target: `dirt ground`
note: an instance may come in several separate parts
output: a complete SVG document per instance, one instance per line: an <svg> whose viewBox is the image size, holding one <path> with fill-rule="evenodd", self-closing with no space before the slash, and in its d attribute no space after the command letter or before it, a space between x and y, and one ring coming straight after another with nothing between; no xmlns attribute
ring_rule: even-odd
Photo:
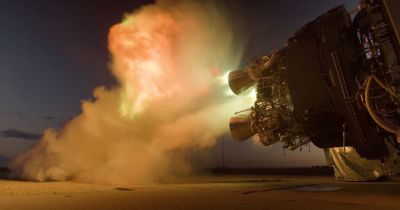
<svg viewBox="0 0 400 210"><path fill-rule="evenodd" d="M318 209L325 210L352 209L373 210L400 209L400 181L393 181L354 183L347 183L339 182L328 176L324 177L314 177L306 176L302 177L286 176L198 176L194 177L188 177L167 183L156 185L141 185L123 186L101 185L67 182L47 182L43 183L5 180L0 180L0 210L23 209L38 209L42 210L65 209L137 209L141 210L150 209L305 209L309 210Z"/></svg>

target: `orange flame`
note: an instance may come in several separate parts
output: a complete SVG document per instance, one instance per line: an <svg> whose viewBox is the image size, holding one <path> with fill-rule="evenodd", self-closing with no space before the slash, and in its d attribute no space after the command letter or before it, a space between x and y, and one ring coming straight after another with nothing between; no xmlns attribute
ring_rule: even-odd
<svg viewBox="0 0 400 210"><path fill-rule="evenodd" d="M142 18L139 16L129 16L123 23L115 25L110 29L109 38L109 48L113 56L113 72L119 79L124 89L124 99L121 105L120 111L125 116L131 116L142 110L145 103L155 98L171 96L175 92L181 89L179 82L176 78L178 72L173 71L178 69L174 62L173 57L177 47L173 45L179 37L179 31L181 26L172 18L170 14L160 11L149 19Z"/></svg>

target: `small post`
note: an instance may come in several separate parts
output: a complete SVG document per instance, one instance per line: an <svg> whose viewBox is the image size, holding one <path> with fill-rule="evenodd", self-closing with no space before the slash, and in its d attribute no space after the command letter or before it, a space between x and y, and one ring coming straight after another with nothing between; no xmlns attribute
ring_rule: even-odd
<svg viewBox="0 0 400 210"><path fill-rule="evenodd" d="M346 152L345 144L346 142L345 143L346 139L346 123L344 122L342 126L343 130L342 132L343 144L343 152Z"/></svg>
<svg viewBox="0 0 400 210"><path fill-rule="evenodd" d="M222 137L221 146L221 154L222 158L221 156L222 164L222 168L225 168L225 165L224 161L225 163L224 156L224 143L225 137Z"/></svg>

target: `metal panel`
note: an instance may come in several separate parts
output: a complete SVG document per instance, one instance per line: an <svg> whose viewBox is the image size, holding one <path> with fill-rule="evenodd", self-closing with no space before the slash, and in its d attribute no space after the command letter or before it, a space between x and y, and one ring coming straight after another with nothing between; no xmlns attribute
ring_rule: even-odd
<svg viewBox="0 0 400 210"><path fill-rule="evenodd" d="M329 147L342 145L341 138L341 122L338 120L336 115L330 102L321 72L320 61L318 53L317 40L314 38L295 40L291 45L288 46L286 57L288 69L287 79L294 107L300 121L310 138L317 147Z"/></svg>
<svg viewBox="0 0 400 210"><path fill-rule="evenodd" d="M400 45L400 1L398 0L383 0L387 14L390 20L392 26L395 32L397 39L398 44Z"/></svg>

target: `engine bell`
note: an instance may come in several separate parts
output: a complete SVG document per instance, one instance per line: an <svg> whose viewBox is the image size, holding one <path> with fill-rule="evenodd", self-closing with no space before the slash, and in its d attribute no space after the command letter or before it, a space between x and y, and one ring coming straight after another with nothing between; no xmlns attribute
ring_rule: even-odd
<svg viewBox="0 0 400 210"><path fill-rule="evenodd" d="M230 129L231 135L235 140L240 141L238 142L244 141L251 137L255 135L255 133L252 129L251 126L251 122L250 117L232 117L230 120Z"/></svg>
<svg viewBox="0 0 400 210"><path fill-rule="evenodd" d="M235 71L231 71L228 76L228 80L229 86L233 92L237 95L247 90L251 87L255 85L255 81L251 79L251 78L247 72L242 70L237 70Z"/></svg>

